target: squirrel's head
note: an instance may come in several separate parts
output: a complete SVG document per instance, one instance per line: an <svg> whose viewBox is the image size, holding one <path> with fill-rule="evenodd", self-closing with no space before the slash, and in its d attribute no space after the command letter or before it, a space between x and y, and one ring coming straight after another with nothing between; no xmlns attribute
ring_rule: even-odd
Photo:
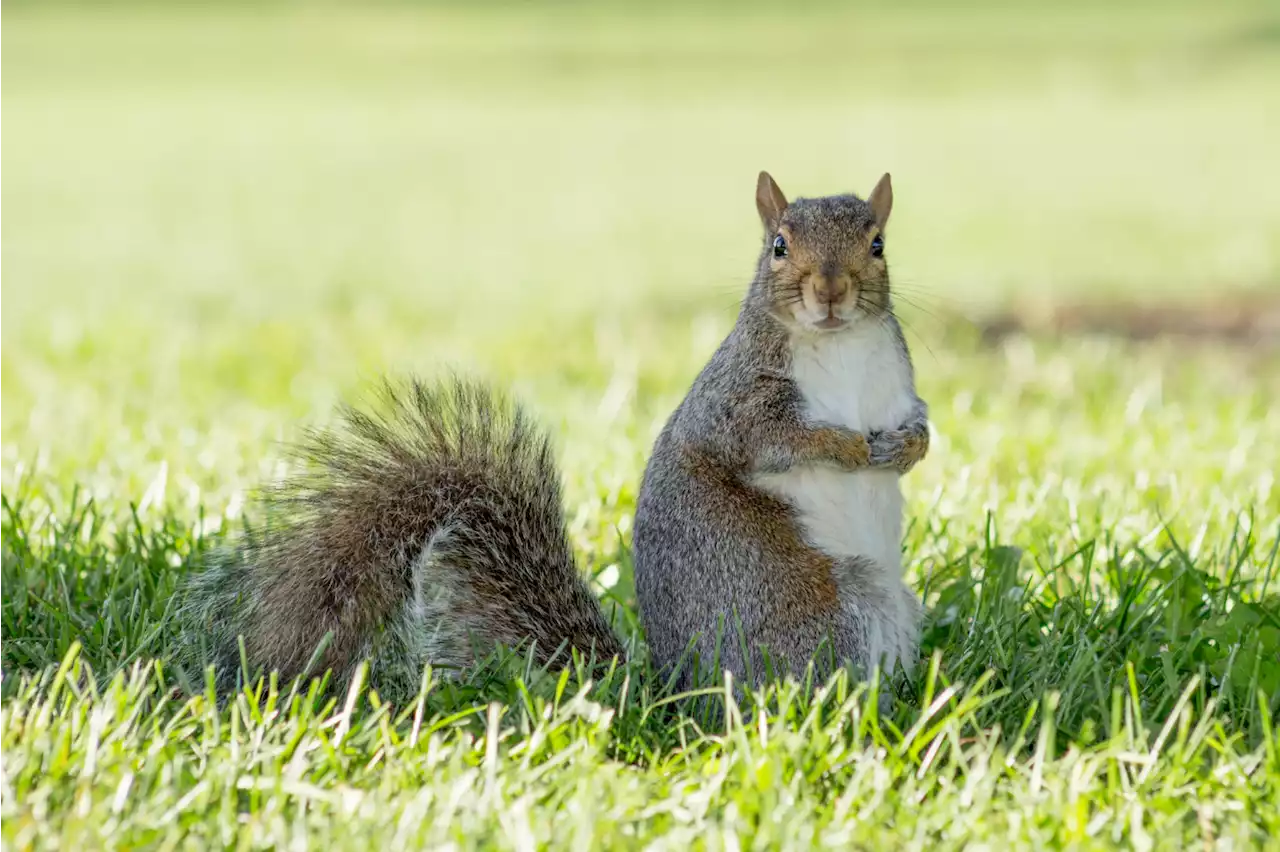
<svg viewBox="0 0 1280 852"><path fill-rule="evenodd" d="M876 316L890 310L888 269L885 257L884 231L892 206L891 178L886 172L865 201L851 194L811 199L801 198L789 203L768 172L759 173L755 202L766 232L751 296L789 328L817 332L837 332L865 316Z"/></svg>

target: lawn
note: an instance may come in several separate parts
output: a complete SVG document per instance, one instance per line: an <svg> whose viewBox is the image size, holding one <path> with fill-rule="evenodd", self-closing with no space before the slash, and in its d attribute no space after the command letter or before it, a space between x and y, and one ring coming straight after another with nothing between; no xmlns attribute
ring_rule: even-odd
<svg viewBox="0 0 1280 852"><path fill-rule="evenodd" d="M916 3L796 9L774 5L496 8L306 4L112 8L8 4L3 31L3 406L2 815L4 848L780 848L1263 848L1280 838L1280 348L1256 343L1031 330L993 338L979 332L992 315L1049 316L1060 306L1171 307L1191 317L1280 299L1279 18L1273 4L1037 3L995 10ZM935 438L930 456L907 477L909 577L930 608L919 666L906 682L781 684L716 718L670 692L648 671L634 613L628 545L639 476L655 433L732 322L759 245L752 190L762 167L791 195L867 190L889 169L897 192L888 253ZM254 518L254 490L281 472L284 444L385 373L437 374L458 367L512 388L557 436L575 550L636 650L633 660L593 679L498 658L458 684L426 671L417 700L391 706L363 682L347 692L269 681L221 703L172 664L172 593L204 551ZM875 691L892 690L893 711L878 713Z"/></svg>

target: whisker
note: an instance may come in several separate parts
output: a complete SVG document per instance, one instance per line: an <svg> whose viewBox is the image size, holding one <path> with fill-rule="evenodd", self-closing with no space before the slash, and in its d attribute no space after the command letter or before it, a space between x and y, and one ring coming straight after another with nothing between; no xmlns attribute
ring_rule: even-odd
<svg viewBox="0 0 1280 852"><path fill-rule="evenodd" d="M892 284L891 288L895 294L908 294L920 300L926 300L945 309L954 313L966 313L979 305L979 301L971 298L960 298L951 292L944 292L935 287L924 285L911 281L902 282L895 280Z"/></svg>
<svg viewBox="0 0 1280 852"><path fill-rule="evenodd" d="M939 360L936 353L925 338L910 324L905 322L894 310L891 302L887 301L883 304L874 305L874 309L867 309L872 303L865 299L863 290L859 290L858 303L868 315L872 316L886 331L895 332L895 323L897 328L897 333L905 334L910 333L926 351L935 362ZM876 291L887 296L887 288L882 288Z"/></svg>
<svg viewBox="0 0 1280 852"><path fill-rule="evenodd" d="M909 324L905 323L898 319L899 326L906 332L909 332L915 339L926 351L935 362L939 362L938 356L929 344L928 340Z"/></svg>
<svg viewBox="0 0 1280 852"><path fill-rule="evenodd" d="M895 301L899 301L923 313L936 322L942 323L945 321L943 317L909 297L905 296L899 292L894 294Z"/></svg>

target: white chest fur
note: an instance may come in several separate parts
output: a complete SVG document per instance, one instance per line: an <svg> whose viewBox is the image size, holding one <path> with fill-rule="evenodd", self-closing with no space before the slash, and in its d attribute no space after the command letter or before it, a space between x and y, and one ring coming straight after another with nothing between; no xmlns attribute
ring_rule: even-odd
<svg viewBox="0 0 1280 852"><path fill-rule="evenodd" d="M793 372L811 421L843 426L863 433L900 427L910 414L914 400L909 369L891 331L868 320L846 331L795 342L793 353ZM815 464L758 477L755 484L793 504L810 544L835 558L859 556L871 559L895 585L901 576L902 497L897 472L890 470L841 471Z"/></svg>

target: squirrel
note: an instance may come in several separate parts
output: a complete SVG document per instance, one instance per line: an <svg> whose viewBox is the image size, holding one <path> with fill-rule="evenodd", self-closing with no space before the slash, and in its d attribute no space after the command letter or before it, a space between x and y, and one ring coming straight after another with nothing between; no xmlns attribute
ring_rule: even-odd
<svg viewBox="0 0 1280 852"><path fill-rule="evenodd" d="M910 360L890 306L881 237L892 200L887 174L866 203L850 195L788 204L771 179L762 173L756 200L768 233L759 268L736 326L658 438L638 502L633 550L641 618L655 662L666 667L731 611L741 617L749 640L797 663L817 649L821 635L833 634L840 655L866 665L881 655L905 659L913 645L917 603L900 578L901 496L896 479L924 455L928 444L926 411L913 392ZM628 654L574 562L551 440L518 403L485 384L453 377L434 382L386 382L372 410L343 405L334 426L309 432L293 453L301 464L280 483L263 490L264 525L210 551L184 588L178 614L185 627L182 662L212 666L219 691L233 690L244 670L271 669L288 678L330 671L339 684L349 681L365 659L371 662L370 678L384 696L414 694L426 663L445 671L467 669L500 647L527 647L539 665L549 665L575 650L599 662ZM759 656L730 650L723 663L740 675Z"/></svg>
<svg viewBox="0 0 1280 852"><path fill-rule="evenodd" d="M655 667L675 672L679 684L695 685L699 665L717 674L724 668L751 682L822 659L892 672L897 664L909 669L917 652L921 604L903 581L901 549L903 501L899 481L928 451L927 405L915 393L913 364L891 301L884 235L893 200L890 175L883 176L865 201L852 194L788 202L770 174L760 173L755 200L766 238L736 323L657 437L639 492L633 534L633 560L640 615Z"/></svg>

